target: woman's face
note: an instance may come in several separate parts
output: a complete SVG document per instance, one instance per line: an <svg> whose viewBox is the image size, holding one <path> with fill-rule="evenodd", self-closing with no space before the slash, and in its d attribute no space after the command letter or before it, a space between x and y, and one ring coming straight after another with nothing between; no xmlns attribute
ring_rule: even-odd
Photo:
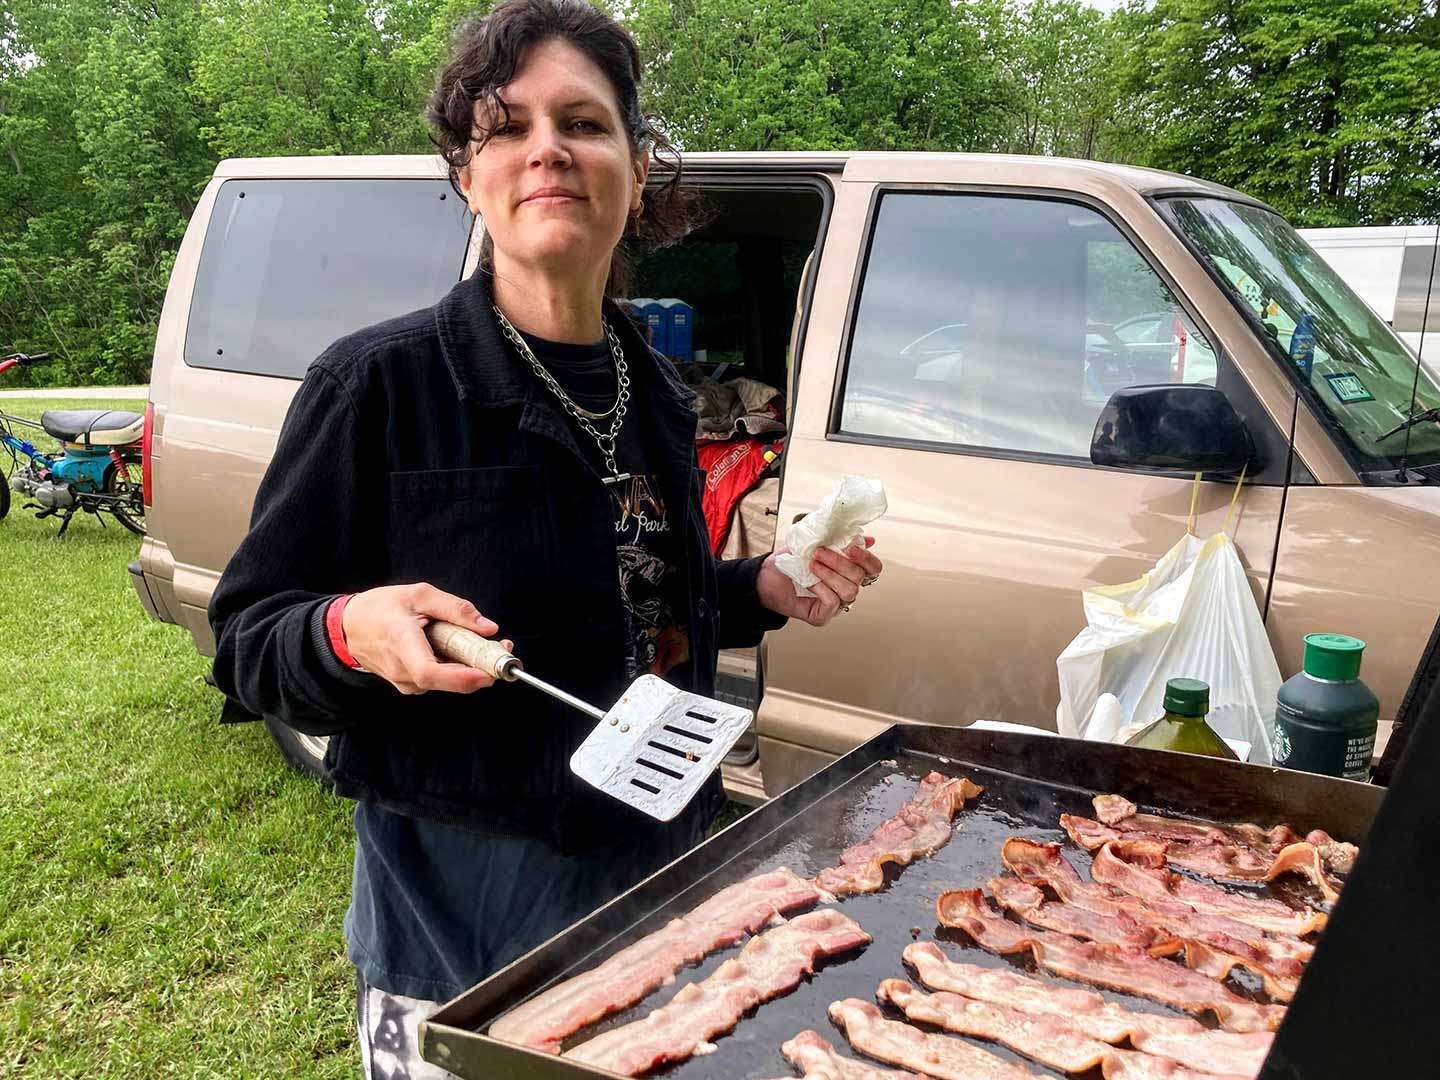
<svg viewBox="0 0 1440 1080"><path fill-rule="evenodd" d="M510 110L509 123L477 107L477 121L481 128L502 124L457 178L473 213L481 216L494 245L498 272L511 264L542 271L563 267L569 276L578 269L603 277L630 214L639 207L649 160L633 153L614 88L600 68L576 47L558 39L533 46L523 58L513 80L499 91Z"/></svg>

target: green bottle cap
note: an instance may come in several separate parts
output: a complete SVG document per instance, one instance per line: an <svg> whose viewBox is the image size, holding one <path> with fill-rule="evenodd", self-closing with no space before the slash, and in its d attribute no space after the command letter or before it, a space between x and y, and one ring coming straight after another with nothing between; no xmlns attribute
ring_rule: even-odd
<svg viewBox="0 0 1440 1080"><path fill-rule="evenodd" d="M1210 688L1204 681L1186 678L1174 678L1167 681L1163 704L1164 710L1185 716L1202 717L1208 713Z"/></svg>
<svg viewBox="0 0 1440 1080"><path fill-rule="evenodd" d="M1334 681L1353 681L1358 679L1363 653L1367 643L1359 639L1346 635L1323 633L1306 635L1305 642L1303 669L1305 673L1319 679Z"/></svg>

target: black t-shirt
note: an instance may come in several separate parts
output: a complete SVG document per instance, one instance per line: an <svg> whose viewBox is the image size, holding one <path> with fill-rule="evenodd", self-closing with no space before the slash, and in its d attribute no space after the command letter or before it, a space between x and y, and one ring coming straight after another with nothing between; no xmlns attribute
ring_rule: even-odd
<svg viewBox="0 0 1440 1080"><path fill-rule="evenodd" d="M540 839L494 836L400 815L360 801L353 816L357 844L351 904L345 920L349 954L371 985L391 992L431 1000L446 1000L684 852L703 837L673 835L669 850L634 851L619 837L612 847L578 856L561 856ZM616 440L616 467L629 477L610 484L619 583L627 624L627 677L664 673L690 659L680 558L685 507L665 507L654 478L653 450L645 440L643 418L631 411ZM606 341L577 346L524 336L538 360L581 408L602 413L616 403L617 369ZM609 472L596 441L567 413L578 443L602 477ZM608 433L614 415L590 421L601 434Z"/></svg>
<svg viewBox="0 0 1440 1080"><path fill-rule="evenodd" d="M689 659L689 637L679 613L685 611L679 562L679 546L683 522L672 516L685 510L663 504L643 435L643 419L630 410L616 439L615 460L623 479L608 485L612 498L621 594L627 621L627 675L632 679L644 673L662 675ZM617 369L607 340L583 346L552 342L521 333L537 359L563 389L583 409L603 413L615 406L618 392ZM567 412L578 442L602 475L609 473L603 454L594 438ZM602 435L609 433L614 413L588 422Z"/></svg>

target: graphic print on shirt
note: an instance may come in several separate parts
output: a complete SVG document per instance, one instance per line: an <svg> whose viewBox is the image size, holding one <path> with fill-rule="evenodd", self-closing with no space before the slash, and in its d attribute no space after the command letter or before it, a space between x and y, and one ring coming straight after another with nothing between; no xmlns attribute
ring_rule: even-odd
<svg viewBox="0 0 1440 1080"><path fill-rule="evenodd" d="M439 1003L388 993L363 983L360 1014L362 1071L362 1080L455 1080L453 1074L424 1060L419 1050L418 1025L436 1010Z"/></svg>
<svg viewBox="0 0 1440 1080"><path fill-rule="evenodd" d="M616 546L621 590L627 612L627 662L630 679L646 673L660 676L689 659L689 638L683 626L675 616L672 602L676 592L677 567L668 559L677 547L671 534L673 526L653 479L649 475L635 475L611 486L615 515Z"/></svg>

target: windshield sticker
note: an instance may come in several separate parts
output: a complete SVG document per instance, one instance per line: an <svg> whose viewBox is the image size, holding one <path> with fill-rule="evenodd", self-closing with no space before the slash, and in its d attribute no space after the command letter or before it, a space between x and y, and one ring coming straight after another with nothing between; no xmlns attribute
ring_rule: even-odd
<svg viewBox="0 0 1440 1080"><path fill-rule="evenodd" d="M1375 400L1358 376L1351 372L1325 374L1324 377L1331 389L1342 404L1350 404Z"/></svg>
<svg viewBox="0 0 1440 1080"><path fill-rule="evenodd" d="M1311 375L1313 364L1315 343L1314 318L1309 312L1303 312L1298 320L1290 340L1289 355L1292 361L1308 380Z"/></svg>

